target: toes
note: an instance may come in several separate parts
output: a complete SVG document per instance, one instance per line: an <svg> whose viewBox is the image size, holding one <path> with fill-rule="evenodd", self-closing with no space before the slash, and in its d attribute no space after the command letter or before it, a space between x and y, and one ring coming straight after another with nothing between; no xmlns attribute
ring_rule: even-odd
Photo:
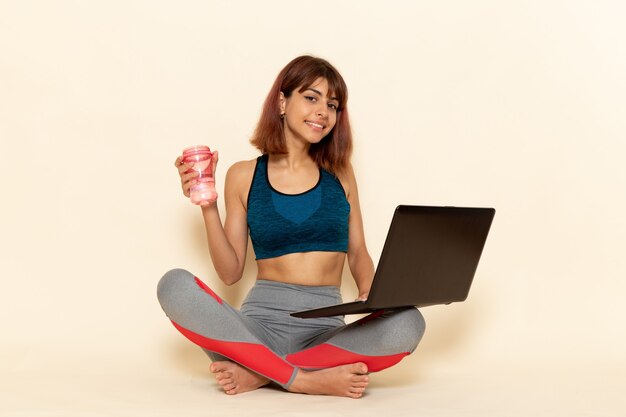
<svg viewBox="0 0 626 417"><path fill-rule="evenodd" d="M227 362L222 361L212 362L209 368L212 373L216 373L227 370L228 368L229 363Z"/></svg>
<svg viewBox="0 0 626 417"><path fill-rule="evenodd" d="M219 380L218 381L218 382L221 386L225 388L227 386L231 385L235 385L235 381L231 378L227 378Z"/></svg>
<svg viewBox="0 0 626 417"><path fill-rule="evenodd" d="M361 362L358 362L347 366L349 367L346 369L351 373L357 375L366 375L368 371L368 368L366 364Z"/></svg>
<svg viewBox="0 0 626 417"><path fill-rule="evenodd" d="M360 398L364 395L366 387L352 386L349 390L349 395L347 396L354 398Z"/></svg>
<svg viewBox="0 0 626 417"><path fill-rule="evenodd" d="M350 380L354 383L368 383L369 381L369 376L365 375L353 375Z"/></svg>
<svg viewBox="0 0 626 417"><path fill-rule="evenodd" d="M227 379L232 379L233 377L232 373L230 372L220 372L214 375L217 381L221 381Z"/></svg>
<svg viewBox="0 0 626 417"><path fill-rule="evenodd" d="M363 395L362 391L361 393L349 392L347 395L349 398L358 399L362 397Z"/></svg>
<svg viewBox="0 0 626 417"><path fill-rule="evenodd" d="M366 364L364 363L355 363L356 373L361 374L365 374L368 372L368 368Z"/></svg>
<svg viewBox="0 0 626 417"><path fill-rule="evenodd" d="M224 392L229 395L233 395L237 393L238 393L236 384L232 383L231 384L223 386Z"/></svg>

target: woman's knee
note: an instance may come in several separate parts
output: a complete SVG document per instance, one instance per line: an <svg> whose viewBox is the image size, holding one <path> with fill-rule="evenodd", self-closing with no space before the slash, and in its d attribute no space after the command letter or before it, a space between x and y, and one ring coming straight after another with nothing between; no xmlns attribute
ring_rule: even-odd
<svg viewBox="0 0 626 417"><path fill-rule="evenodd" d="M425 321L423 316L417 308L409 308L395 313L394 318L394 328L397 329L402 343L407 352L413 352L421 340L425 331Z"/></svg>
<svg viewBox="0 0 626 417"><path fill-rule="evenodd" d="M157 286L157 297L164 310L167 311L168 307L179 302L178 298L184 293L186 288L193 282L194 278L193 274L183 269L172 269L163 275Z"/></svg>

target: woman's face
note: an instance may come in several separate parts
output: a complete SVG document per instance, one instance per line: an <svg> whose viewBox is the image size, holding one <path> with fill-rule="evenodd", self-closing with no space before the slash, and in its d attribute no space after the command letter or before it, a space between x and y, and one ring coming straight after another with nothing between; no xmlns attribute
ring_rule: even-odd
<svg viewBox="0 0 626 417"><path fill-rule="evenodd" d="M281 92L280 101L280 112L285 114L284 119L285 134L287 139L292 139L303 140L311 144L320 142L335 126L339 101L334 97L329 97L328 84L326 78L318 78L314 83L303 91L299 93L300 87L294 90L288 99Z"/></svg>

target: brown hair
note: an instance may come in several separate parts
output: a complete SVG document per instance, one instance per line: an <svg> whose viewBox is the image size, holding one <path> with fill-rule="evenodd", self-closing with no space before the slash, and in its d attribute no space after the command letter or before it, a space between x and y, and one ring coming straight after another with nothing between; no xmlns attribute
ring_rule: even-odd
<svg viewBox="0 0 626 417"><path fill-rule="evenodd" d="M312 85L318 78L325 78L329 86L329 94L337 98L338 102L336 123L332 130L318 143L311 145L309 153L319 166L334 173L339 173L347 167L352 151L352 137L346 104L348 96L347 87L339 72L326 60L310 56L300 56L291 61L278 75L265 101L260 119L251 140L252 144L265 154L287 154L283 124L279 111L279 99L281 91L287 98L298 88L300 93Z"/></svg>

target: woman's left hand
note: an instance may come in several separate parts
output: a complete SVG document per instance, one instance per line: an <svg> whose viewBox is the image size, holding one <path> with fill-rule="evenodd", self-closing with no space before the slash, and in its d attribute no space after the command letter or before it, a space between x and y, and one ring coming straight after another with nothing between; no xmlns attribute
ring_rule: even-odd
<svg viewBox="0 0 626 417"><path fill-rule="evenodd" d="M366 301L369 293L361 293L363 294L359 294L359 296L354 300L357 301Z"/></svg>

